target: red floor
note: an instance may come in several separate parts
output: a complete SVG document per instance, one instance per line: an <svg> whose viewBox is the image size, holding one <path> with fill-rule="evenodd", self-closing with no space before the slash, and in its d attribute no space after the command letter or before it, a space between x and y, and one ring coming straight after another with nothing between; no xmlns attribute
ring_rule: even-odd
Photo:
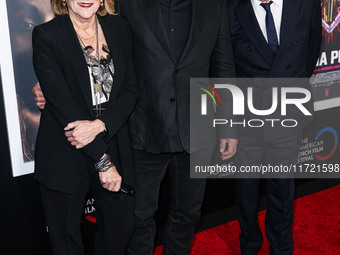
<svg viewBox="0 0 340 255"><path fill-rule="evenodd" d="M295 209L293 229L295 255L340 255L340 185L299 199L295 200ZM240 254L238 235L240 231L237 220L196 234L193 244L191 255L219 255ZM265 238L259 254L269 254L269 244ZM264 238L264 222L265 210L259 213L259 221ZM157 247L155 251L154 255L160 255L163 247Z"/></svg>

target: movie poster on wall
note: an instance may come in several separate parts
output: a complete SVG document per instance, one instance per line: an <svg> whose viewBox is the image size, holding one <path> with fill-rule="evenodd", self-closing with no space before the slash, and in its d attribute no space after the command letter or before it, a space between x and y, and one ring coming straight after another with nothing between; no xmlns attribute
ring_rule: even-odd
<svg viewBox="0 0 340 255"><path fill-rule="evenodd" d="M328 109L334 107L340 106L340 25L340 0L321 0L322 10L322 23L323 29L322 33L323 39L323 43L320 56L315 70L315 74L312 78L311 82L312 84L316 110Z"/></svg>
<svg viewBox="0 0 340 255"><path fill-rule="evenodd" d="M33 28L37 25L45 22L53 18L49 0L7 0L5 1L0 1L0 27L2 34L2 38L0 41L0 62L2 67L1 71L3 82L2 90L3 89L7 126L10 148L11 159L13 176L18 176L26 174L33 173L34 165L34 157L35 142L40 118L40 114L31 91L33 86L37 83L37 79L34 73L32 62L32 50L31 41Z"/></svg>

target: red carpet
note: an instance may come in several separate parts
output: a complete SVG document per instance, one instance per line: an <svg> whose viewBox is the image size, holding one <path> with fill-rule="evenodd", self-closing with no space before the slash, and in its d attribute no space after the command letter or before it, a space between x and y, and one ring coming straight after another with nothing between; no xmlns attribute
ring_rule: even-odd
<svg viewBox="0 0 340 255"><path fill-rule="evenodd" d="M295 211L293 229L295 255L340 255L340 185L335 187L295 200ZM240 232L239 226L237 221L233 221L228 223L196 234L193 244L191 255L219 255L240 254L238 235ZM269 244L265 238L259 254L269 254ZM264 222L265 210L258 213L261 228L264 238ZM160 255L162 251L162 247L157 247L155 251L154 255Z"/></svg>

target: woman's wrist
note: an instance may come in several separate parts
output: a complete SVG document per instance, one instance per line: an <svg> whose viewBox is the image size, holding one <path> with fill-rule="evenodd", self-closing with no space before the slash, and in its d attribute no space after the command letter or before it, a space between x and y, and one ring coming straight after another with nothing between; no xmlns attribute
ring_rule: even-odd
<svg viewBox="0 0 340 255"><path fill-rule="evenodd" d="M94 121L93 119L93 124L94 124L96 129L98 133L98 134L102 132L106 131L105 123L101 120L99 119L95 119Z"/></svg>
<svg viewBox="0 0 340 255"><path fill-rule="evenodd" d="M104 154L103 157L94 164L96 172L105 172L110 169L110 168L114 166L114 165L111 160L111 156L107 155L109 154Z"/></svg>

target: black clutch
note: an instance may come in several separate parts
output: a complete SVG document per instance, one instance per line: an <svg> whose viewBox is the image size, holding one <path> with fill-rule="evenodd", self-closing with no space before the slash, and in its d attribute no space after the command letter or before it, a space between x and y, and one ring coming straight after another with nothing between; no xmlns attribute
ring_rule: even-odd
<svg viewBox="0 0 340 255"><path fill-rule="evenodd" d="M123 182L122 181L120 191L123 193L133 197L134 195L134 188L131 186Z"/></svg>

